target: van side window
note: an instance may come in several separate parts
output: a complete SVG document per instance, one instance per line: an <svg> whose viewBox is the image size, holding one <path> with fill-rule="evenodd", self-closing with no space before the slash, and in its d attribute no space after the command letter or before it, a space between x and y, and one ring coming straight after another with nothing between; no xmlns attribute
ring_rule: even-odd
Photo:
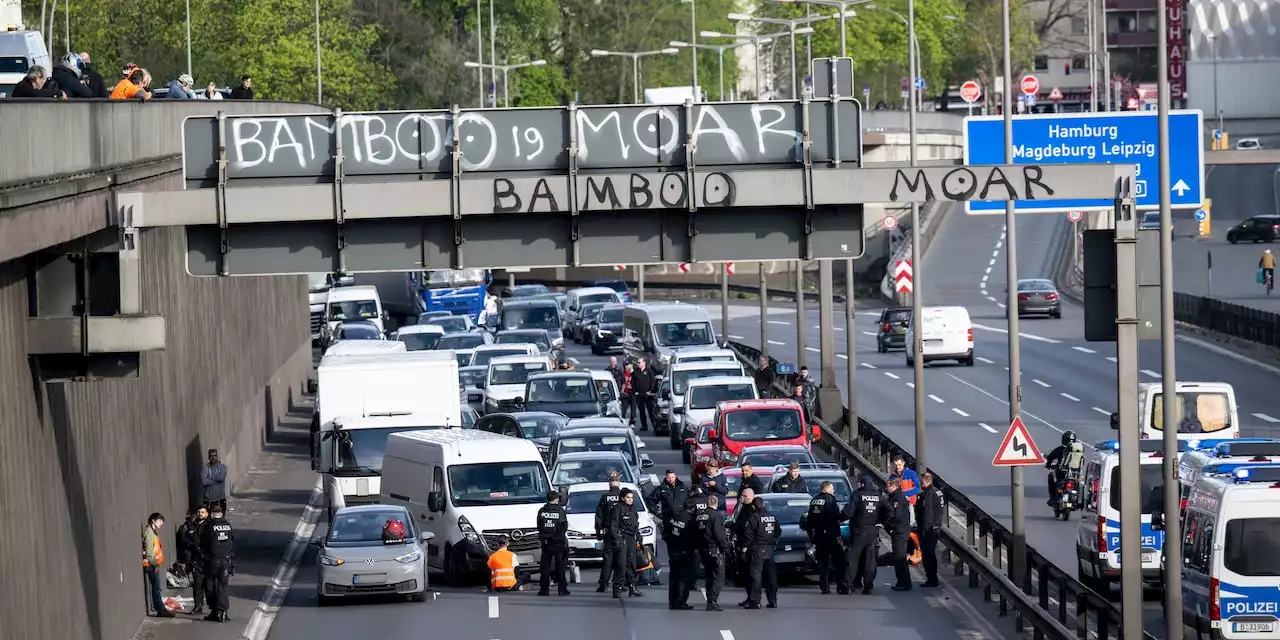
<svg viewBox="0 0 1280 640"><path fill-rule="evenodd" d="M1188 512L1184 531L1183 540L1184 558L1189 567L1203 573L1210 573L1214 530L1214 518L1210 515L1198 512Z"/></svg>
<svg viewBox="0 0 1280 640"><path fill-rule="evenodd" d="M652 353L656 351L654 344L651 326L646 322L643 326L640 337L645 350Z"/></svg>

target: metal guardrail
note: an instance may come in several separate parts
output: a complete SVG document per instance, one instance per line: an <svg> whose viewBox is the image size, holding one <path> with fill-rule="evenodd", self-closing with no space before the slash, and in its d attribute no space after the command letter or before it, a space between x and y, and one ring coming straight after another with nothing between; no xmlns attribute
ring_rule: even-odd
<svg viewBox="0 0 1280 640"><path fill-rule="evenodd" d="M713 282L680 282L646 281L645 288L667 291L691 291L720 293L721 284ZM591 281L556 280L532 278L520 278L520 284L540 284L550 288L559 288L568 289L593 286ZM729 283L729 292L755 295L759 295L759 287ZM768 288L769 298L777 298L794 300L796 296L795 290ZM806 301L819 301L819 293L806 291L803 294ZM835 292L832 297L836 303L843 303L845 299L844 295ZM630 286L634 286L634 280L626 279Z"/></svg>
<svg viewBox="0 0 1280 640"><path fill-rule="evenodd" d="M1210 298L1174 292L1174 315L1176 321L1185 323L1220 334L1272 347L1280 347L1280 314L1269 312Z"/></svg>

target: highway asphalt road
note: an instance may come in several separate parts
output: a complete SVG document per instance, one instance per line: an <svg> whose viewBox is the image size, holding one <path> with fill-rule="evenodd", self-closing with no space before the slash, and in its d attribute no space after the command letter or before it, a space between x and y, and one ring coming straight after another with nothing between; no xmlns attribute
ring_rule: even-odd
<svg viewBox="0 0 1280 640"><path fill-rule="evenodd" d="M939 362L926 367L926 451L930 466L991 514L1010 525L1010 472L990 465L1011 418L1008 414L1008 340L1003 304L1005 286L1003 217L968 217L958 209L948 215L917 274L923 279L925 305L965 305L973 316L977 362L973 368ZM1083 309L1070 302L1064 304L1062 320L1024 318L1021 324L1023 419L1043 453L1057 445L1064 430L1074 430L1086 444L1116 437L1107 420L1115 405L1114 344L1083 341ZM858 389L860 410L864 417L909 451L914 451L912 372L901 351L879 354L875 351L875 310L857 314ZM1227 381L1235 386L1244 436L1280 436L1280 413L1272 407L1278 377L1226 355L1220 348L1192 345L1185 336L1176 345L1181 380ZM1028 543L1069 573L1077 570L1074 546L1079 520L1056 521L1047 505L1045 474L1037 468L1026 469ZM1018 219L1019 277L1046 277L1055 256L1054 237L1065 237L1057 226L1068 224L1062 215L1024 215ZM778 305L767 318L771 354L785 362L796 347L795 307ZM740 307L731 314L729 337L753 344L760 340L755 307ZM1158 381L1161 368L1159 342L1144 342L1140 348L1141 381ZM807 313L806 358L812 369L817 364L818 322L816 310ZM845 386L847 360L837 357L837 384ZM845 330L841 320L836 333L839 354L844 352ZM1152 629L1159 629L1157 606L1154 619Z"/></svg>
<svg viewBox="0 0 1280 640"><path fill-rule="evenodd" d="M1251 216L1277 213L1273 179L1280 165L1218 165L1207 168L1208 195L1212 200L1211 237L1205 239L1184 237L1195 232L1196 224L1190 214L1181 211L1175 221L1175 232L1179 235L1174 243L1174 278L1176 291L1193 295L1210 297L1245 306L1280 313L1280 294L1274 292L1269 297L1255 278L1259 258L1266 247L1280 252L1280 246L1248 242L1232 245L1226 241L1226 233L1231 226ZM1212 253L1212 273L1207 267Z"/></svg>
<svg viewBox="0 0 1280 640"><path fill-rule="evenodd" d="M433 585L441 590L439 597L424 604L380 601L343 603L321 609L315 603L315 552L308 552L268 637L285 639L396 640L425 637L467 640L668 640L688 638L728 640L775 640L793 636L800 630L816 637L847 637L853 629L857 635L912 640L969 640L963 629L976 626L960 623L950 608L939 606L938 591L896 593L889 589L892 571L881 568L878 574L879 587L872 596L820 596L816 586L803 581L782 587L778 610L739 611L736 604L745 597L742 589L726 588L721 595L722 613L702 611L706 599L696 592L689 599L697 610L673 612L667 608L665 549L659 549L663 586L646 587L647 597L616 599L595 592L598 569L583 570L583 583L571 586L572 596L543 598L530 591L492 596L481 587L451 588ZM671 450L665 436L644 438L657 475L672 467L687 481L689 468L681 463L679 452ZM604 368L607 358L593 356L585 348L570 344L569 351L581 367ZM326 524L317 527L316 536L325 534Z"/></svg>

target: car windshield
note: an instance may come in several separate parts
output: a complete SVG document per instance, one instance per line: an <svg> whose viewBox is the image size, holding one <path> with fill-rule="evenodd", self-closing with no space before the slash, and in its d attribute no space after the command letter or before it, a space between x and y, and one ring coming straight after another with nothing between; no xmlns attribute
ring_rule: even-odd
<svg viewBox="0 0 1280 640"><path fill-rule="evenodd" d="M415 426L375 428L342 430L338 440L337 453L334 466L335 470L334 475L368 475L381 473L388 437L394 433L443 427L445 425L425 425ZM334 432L330 431L326 435L326 439L332 439Z"/></svg>
<svg viewBox="0 0 1280 640"><path fill-rule="evenodd" d="M804 449L772 451L753 451L749 448L741 455L740 464L749 464L758 469L764 469L766 474L770 473L770 470L779 465L788 465L793 462L802 463L812 463L816 461L811 453Z"/></svg>
<svg viewBox="0 0 1280 640"><path fill-rule="evenodd" d="M756 397L754 383L731 383L693 387L690 391L689 409L714 409L719 402L754 399Z"/></svg>
<svg viewBox="0 0 1280 640"><path fill-rule="evenodd" d="M484 380L487 372L486 368L464 368L459 370L459 381L461 387L473 387L479 382Z"/></svg>
<svg viewBox="0 0 1280 640"><path fill-rule="evenodd" d="M482 366L487 365L494 359L500 357L511 356L530 355L525 349L509 348L502 349L490 349L476 350L472 355L472 359L470 363L473 366Z"/></svg>
<svg viewBox="0 0 1280 640"><path fill-rule="evenodd" d="M609 308L607 309L603 309L599 317L599 322L602 324L621 324L623 321L623 312L622 308Z"/></svg>
<svg viewBox="0 0 1280 640"><path fill-rule="evenodd" d="M1017 291L1042 291L1046 292L1055 290L1054 284L1046 280L1022 280L1024 281L1019 281Z"/></svg>
<svg viewBox="0 0 1280 640"><path fill-rule="evenodd" d="M594 379L597 393L601 400L607 402L617 400L618 396L615 392L615 386L613 380L598 379Z"/></svg>
<svg viewBox="0 0 1280 640"><path fill-rule="evenodd" d="M482 334L472 333L459 333L455 334L447 334L441 338L436 348L441 350L464 349L472 349L486 344Z"/></svg>
<svg viewBox="0 0 1280 640"><path fill-rule="evenodd" d="M441 327L446 333L457 333L470 331L471 327L466 317L462 316L448 316L448 317L434 318L430 323Z"/></svg>
<svg viewBox="0 0 1280 640"><path fill-rule="evenodd" d="M804 433L800 411L790 408L772 409L742 410L729 412L725 418L725 437L738 441L747 441L788 440L801 437Z"/></svg>
<svg viewBox="0 0 1280 640"><path fill-rule="evenodd" d="M1142 222L1143 225L1159 226L1160 222L1160 214L1153 212L1149 212L1144 215Z"/></svg>
<svg viewBox="0 0 1280 640"><path fill-rule="evenodd" d="M501 327L506 330L521 329L557 329L561 328L558 308L552 304L539 304L538 306L511 308L504 309L501 318Z"/></svg>
<svg viewBox="0 0 1280 640"><path fill-rule="evenodd" d="M1224 545L1225 549L1224 564L1226 569L1238 575L1252 577L1280 577L1280 518L1272 518L1250 518L1229 520L1226 525Z"/></svg>
<svg viewBox="0 0 1280 640"><path fill-rule="evenodd" d="M714 333L709 322L695 322L691 323L673 323L655 324L654 329L655 339L658 345L674 347L702 345L709 345L714 344Z"/></svg>
<svg viewBox="0 0 1280 640"><path fill-rule="evenodd" d="M545 469L539 460L456 465L448 468L451 501L454 506L479 506L519 504L534 504L544 502L549 489Z"/></svg>
<svg viewBox="0 0 1280 640"><path fill-rule="evenodd" d="M26 58L21 56L0 56L0 73L11 74L24 74L28 69L28 62ZM14 85L8 85L10 88Z"/></svg>
<svg viewBox="0 0 1280 640"><path fill-rule="evenodd" d="M598 400L594 385L589 377L556 377L530 381L527 396L527 400L531 402L597 402Z"/></svg>
<svg viewBox="0 0 1280 640"><path fill-rule="evenodd" d="M909 323L911 316L911 310L905 309L900 309L898 310L891 310L886 312L884 321L890 323Z"/></svg>
<svg viewBox="0 0 1280 640"><path fill-rule="evenodd" d="M379 339L381 335L376 326L361 324L344 324L341 328L341 339L348 340L364 340Z"/></svg>
<svg viewBox="0 0 1280 640"><path fill-rule="evenodd" d="M461 269L457 270L436 270L429 273L427 283L430 288L448 288L481 286L486 284L486 271L482 269Z"/></svg>
<svg viewBox="0 0 1280 640"><path fill-rule="evenodd" d="M599 313L601 309L603 309L606 303L604 302L598 302L596 303L582 304L580 314L584 318L590 318Z"/></svg>
<svg viewBox="0 0 1280 640"><path fill-rule="evenodd" d="M578 296L579 303L585 313L586 307L591 305L598 304L602 306L607 303L618 303L619 299L616 293L595 293Z"/></svg>
<svg viewBox="0 0 1280 640"><path fill-rule="evenodd" d="M539 331L537 332L521 332L517 333L507 332L499 332L496 336L496 342L499 344L532 344L536 346L541 350L548 350L551 346L550 341L545 331Z"/></svg>
<svg viewBox="0 0 1280 640"><path fill-rule="evenodd" d="M1213 433L1231 428L1231 404L1226 393L1218 391L1208 392L1178 391L1178 413L1175 417L1178 423L1177 433ZM1151 428L1163 431L1163 393L1154 393L1152 399Z"/></svg>
<svg viewBox="0 0 1280 640"><path fill-rule="evenodd" d="M398 334L396 339L404 343L407 351L432 350L436 348L442 336L443 335L436 333L425 332L421 333Z"/></svg>
<svg viewBox="0 0 1280 640"><path fill-rule="evenodd" d="M522 385L526 383L531 375L547 371L548 366L546 362L539 361L537 362L503 363L491 364L489 368L489 385Z"/></svg>
<svg viewBox="0 0 1280 640"><path fill-rule="evenodd" d="M594 460L582 460L564 461L557 463L553 472L552 485L557 486L563 486L591 482L607 482L613 473L618 473L622 482L635 482L631 466L621 459L598 459Z"/></svg>
<svg viewBox="0 0 1280 640"><path fill-rule="evenodd" d="M781 525L798 525L803 515L809 510L810 498L791 498L781 499L766 495L763 496L767 511L774 516Z"/></svg>
<svg viewBox="0 0 1280 640"><path fill-rule="evenodd" d="M520 428L525 437L530 439L539 438L549 438L567 423L568 417L553 415L545 415L543 416L516 416L517 421Z"/></svg>
<svg viewBox="0 0 1280 640"><path fill-rule="evenodd" d="M550 293L546 286L538 284L531 285L518 285L508 289L512 298L530 297Z"/></svg>
<svg viewBox="0 0 1280 640"><path fill-rule="evenodd" d="M479 417L477 412L468 406L464 405L461 408L462 427L465 429L474 429Z"/></svg>
<svg viewBox="0 0 1280 640"><path fill-rule="evenodd" d="M1141 487L1140 492L1143 502L1142 514L1149 514L1160 510L1162 496L1158 495L1163 489L1163 480L1161 464L1144 464L1140 468L1139 475ZM1111 487L1109 502L1112 508L1119 511L1120 507L1120 467L1116 466L1112 470L1110 479Z"/></svg>
<svg viewBox="0 0 1280 640"><path fill-rule="evenodd" d="M673 394L683 396L687 388L689 381L701 378L725 376L739 376L743 374L740 366L733 366L733 367L684 370L677 370L672 376Z"/></svg>
<svg viewBox="0 0 1280 640"><path fill-rule="evenodd" d="M605 435L588 435L572 436L561 438L557 447L557 455L568 453L587 451L615 451L623 454L630 465L636 464L638 457L632 437L624 435L613 436Z"/></svg>
<svg viewBox="0 0 1280 640"><path fill-rule="evenodd" d="M597 490L595 491L588 491L574 492L570 494L566 508L567 513L572 514L579 514L594 513L598 505L600 500L607 492L607 490ZM638 495L634 503L637 512L644 512L646 507Z"/></svg>
<svg viewBox="0 0 1280 640"><path fill-rule="evenodd" d="M432 324L435 319L452 317L453 316L452 312L446 311L432 311L419 314L419 324Z"/></svg>
<svg viewBox="0 0 1280 640"><path fill-rule="evenodd" d="M406 536L403 542L412 543L417 536L412 520L404 509L388 507L384 509L368 510L364 509L340 512L334 517L325 540L325 545L331 547L358 547L388 544L383 540L383 529L388 521L400 521L406 528Z"/></svg>
<svg viewBox="0 0 1280 640"><path fill-rule="evenodd" d="M329 311L330 319L343 321L365 319L369 320L377 318L377 302L373 300L364 300L360 301L353 301L333 302L329 303Z"/></svg>

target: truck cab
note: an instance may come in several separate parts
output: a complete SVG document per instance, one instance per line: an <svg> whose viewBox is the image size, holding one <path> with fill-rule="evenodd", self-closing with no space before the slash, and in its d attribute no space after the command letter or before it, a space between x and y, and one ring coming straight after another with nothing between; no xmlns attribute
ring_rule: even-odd
<svg viewBox="0 0 1280 640"><path fill-rule="evenodd" d="M417 274L410 274L411 281L420 290L424 308L428 311L446 311L454 315L468 316L475 323L479 322L481 313L485 307L485 298L492 279L492 271L484 269L469 268L453 270L434 270L423 273L419 283Z"/></svg>

